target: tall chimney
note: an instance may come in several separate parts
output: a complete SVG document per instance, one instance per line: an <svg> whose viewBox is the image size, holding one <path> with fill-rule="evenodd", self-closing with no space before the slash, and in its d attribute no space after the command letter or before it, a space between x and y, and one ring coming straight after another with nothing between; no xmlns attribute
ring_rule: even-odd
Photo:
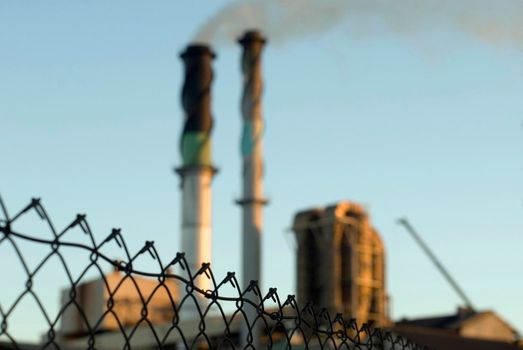
<svg viewBox="0 0 523 350"><path fill-rule="evenodd" d="M243 198L236 202L242 207L243 232L242 237L242 283L245 288L252 279L260 282L261 272L261 253L263 218L263 207L268 203L263 194L263 154L262 139L264 128L262 114L261 98L263 86L261 67L261 55L266 39L257 31L252 30L245 33L243 37L238 40L243 49L241 66L243 75L243 92L241 104L241 109L243 120L243 129L241 141L241 152L243 163ZM253 346L259 341L259 333L254 329L254 333L249 337L244 331L242 335L243 340L249 338L253 339ZM248 320L255 320L256 310L251 310L247 312Z"/></svg>
<svg viewBox="0 0 523 350"><path fill-rule="evenodd" d="M261 99L263 84L261 73L261 53L266 40L258 31L248 31L238 41L243 49L242 59L243 85L243 92L241 104L241 110L243 118L243 128L241 142L241 151L243 162L243 198L237 201L242 206L243 222L243 258L242 265L243 269L242 282L245 287L252 280L260 281L261 244L263 221L263 207L267 202L263 195L263 151L262 147L263 125Z"/></svg>
<svg viewBox="0 0 523 350"><path fill-rule="evenodd" d="M213 77L211 64L215 55L207 45L191 45L180 55L185 67L185 79L182 90L181 100L185 115L183 131L181 137L180 150L183 163L181 167L176 170L181 179L182 197L182 249L186 254L186 258L193 275L202 267L202 263L211 262L211 208L212 196L211 187L212 179L217 170L212 165L211 152L212 148L211 139L211 132L213 122L211 112L211 84ZM199 288L206 290L211 289L211 282L207 279L199 277L197 284Z"/></svg>

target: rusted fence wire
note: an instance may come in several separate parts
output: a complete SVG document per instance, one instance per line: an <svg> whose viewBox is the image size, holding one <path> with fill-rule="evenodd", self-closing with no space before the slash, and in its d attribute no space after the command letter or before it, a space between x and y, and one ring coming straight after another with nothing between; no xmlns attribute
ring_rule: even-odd
<svg viewBox="0 0 523 350"><path fill-rule="evenodd" d="M203 264L198 271L190 271L184 253L177 253L174 258L166 262L162 261L152 241L147 241L136 253L131 254L120 230L116 229L98 243L84 215L79 215L61 230L57 230L39 198L33 200L14 215L10 215L4 203L0 197L0 255L0 271L8 271L18 264L22 271L20 291L11 301L6 300L0 287L0 349L157 349L385 349L420 349L424 348L390 332L366 324L358 325L354 319L345 319L340 315L330 315L324 310L315 310L311 304L300 307L292 294L282 298L274 287L263 294L255 280L244 289L240 286L234 272L230 272L222 279L215 277L209 264ZM51 259L59 261L62 270L57 269L52 273L65 275L66 285L60 290L52 291L60 301L53 311L46 307L48 298L42 297L34 281ZM37 314L43 317L43 331L37 335L38 341L30 344L17 336L16 328L33 335L37 331L16 323L13 314L27 298L32 300L34 306L26 316L30 318ZM35 213L42 220L50 234L47 238L40 234L29 234L17 231L17 225L26 217ZM32 243L42 254L34 264L30 264L20 245ZM137 264L148 255L157 262L158 269L155 273L139 270ZM86 263L74 272L71 266L79 263L64 251L74 252L72 256L87 255ZM198 287L201 278L212 280L212 289L204 290ZM73 233L79 228L90 243L81 243ZM105 253L109 248L114 256L125 256L123 260L116 260ZM14 282L3 279L4 286ZM10 256L1 252L11 250Z"/></svg>

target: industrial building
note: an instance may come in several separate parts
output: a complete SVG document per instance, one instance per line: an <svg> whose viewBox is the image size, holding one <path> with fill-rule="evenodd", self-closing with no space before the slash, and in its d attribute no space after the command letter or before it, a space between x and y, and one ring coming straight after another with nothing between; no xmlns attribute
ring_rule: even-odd
<svg viewBox="0 0 523 350"><path fill-rule="evenodd" d="M71 295L71 289L63 290L61 296L61 305L70 305L65 309L61 318L60 331L60 336L65 340L85 337L90 335L93 330L88 328L96 326L99 333L120 331L120 327L133 327L141 321L144 302L147 302L148 318L154 324L168 323L173 319L175 311L174 305L179 299L179 287L175 279L166 279L162 287L158 289L158 281L154 279L135 276L130 277L119 271L113 271L102 278L98 278L82 283L76 288L74 298Z"/></svg>
<svg viewBox="0 0 523 350"><path fill-rule="evenodd" d="M297 269L296 274L297 294L300 305L311 303L319 309L325 308L332 314L341 312L345 316L354 318L361 322L372 322L381 327L386 327L398 335L435 350L489 350L520 349L523 344L514 328L493 311L477 311L471 307L459 308L456 314L413 319L404 319L394 322L388 312L388 299L386 289L385 250L382 239L376 229L372 227L369 216L362 206L352 202L344 201L322 208L313 208L298 212L294 217L293 228L297 243L296 262ZM455 288L457 283L448 275ZM468 298L464 297L465 304L470 305Z"/></svg>
<svg viewBox="0 0 523 350"><path fill-rule="evenodd" d="M500 350L521 349L523 345L515 329L493 311L477 311L467 308L458 308L457 312L452 314L413 319L400 319L393 325L392 330L396 333L420 344L427 344L431 349L438 350Z"/></svg>
<svg viewBox="0 0 523 350"><path fill-rule="evenodd" d="M294 219L293 228L297 243L297 294L300 305L311 302L319 308L325 308L333 314L342 313L361 322L372 322L381 326L388 325L387 302L385 283L385 255L384 246L379 234L372 226L368 215L362 206L352 202L344 201L327 207L310 209L297 213Z"/></svg>

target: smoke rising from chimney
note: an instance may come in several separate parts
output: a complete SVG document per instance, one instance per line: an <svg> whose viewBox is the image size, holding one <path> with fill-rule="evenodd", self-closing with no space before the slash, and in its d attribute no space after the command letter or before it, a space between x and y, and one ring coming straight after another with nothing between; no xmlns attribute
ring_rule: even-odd
<svg viewBox="0 0 523 350"><path fill-rule="evenodd" d="M482 42L495 46L506 45L523 49L523 0L244 0L236 1L225 7L213 16L200 28L195 37L196 42L211 43L218 46L234 42L245 29L257 28L263 31L273 44L283 44L289 41L326 32L343 23L347 25L352 37L380 35L386 32L408 39L424 33L441 30L452 30L472 37Z"/></svg>

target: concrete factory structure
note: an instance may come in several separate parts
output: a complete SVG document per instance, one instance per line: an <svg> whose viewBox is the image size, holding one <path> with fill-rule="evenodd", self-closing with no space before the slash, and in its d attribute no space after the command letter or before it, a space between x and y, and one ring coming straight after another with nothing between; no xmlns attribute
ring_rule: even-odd
<svg viewBox="0 0 523 350"><path fill-rule="evenodd" d="M142 319L143 300L148 300L148 319L155 324L169 323L175 315L173 305L179 298L177 280L167 279L164 283L164 287L158 290L158 280L135 276L131 279L120 271L114 271L102 277L82 283L76 289L75 300L81 308L82 312L72 304L66 308L61 319L60 330L60 337L65 341L77 339L83 339L91 333L88 324L92 327L97 323L99 330L106 332L119 332L121 327L133 327ZM71 302L71 292L68 288L61 292L61 305L66 305Z"/></svg>
<svg viewBox="0 0 523 350"><path fill-rule="evenodd" d="M372 227L367 213L360 205L350 202L340 202L326 208L317 208L303 211L296 214L293 226L297 242L297 288L298 300L301 305L311 302L319 308L325 308L333 314L339 313L356 319L360 322L372 321L381 326L388 324L385 283L385 255L383 243L377 231Z"/></svg>
<svg viewBox="0 0 523 350"><path fill-rule="evenodd" d="M491 310L477 311L467 308L458 308L457 312L453 314L414 319L403 319L396 322L392 327L392 331L417 343L427 345L432 349L437 350L498 350L523 349L523 344L515 329L500 316Z"/></svg>

